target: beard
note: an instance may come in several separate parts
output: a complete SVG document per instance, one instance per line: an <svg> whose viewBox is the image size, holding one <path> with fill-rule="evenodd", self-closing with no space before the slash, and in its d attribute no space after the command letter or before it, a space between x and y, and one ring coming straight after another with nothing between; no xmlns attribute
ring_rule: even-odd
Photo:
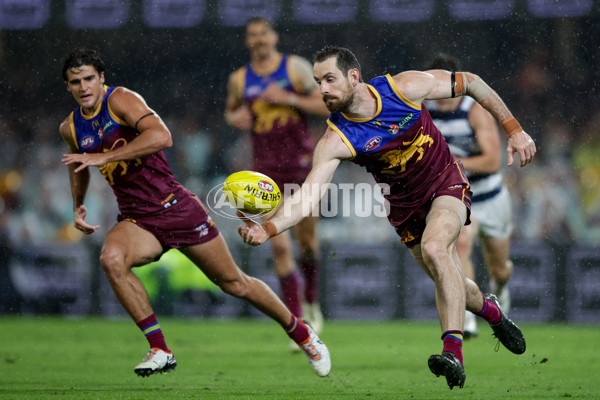
<svg viewBox="0 0 600 400"><path fill-rule="evenodd" d="M328 110L333 113L336 112L345 112L349 111L350 107L353 102L354 98L354 94L353 91L350 95L343 99L339 99L333 96L325 95L323 96L323 100Z"/></svg>

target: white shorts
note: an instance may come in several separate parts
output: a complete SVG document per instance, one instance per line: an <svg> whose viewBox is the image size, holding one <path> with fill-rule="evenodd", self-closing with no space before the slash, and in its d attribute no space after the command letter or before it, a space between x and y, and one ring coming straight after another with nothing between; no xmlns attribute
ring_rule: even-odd
<svg viewBox="0 0 600 400"><path fill-rule="evenodd" d="M507 239L511 234L513 229L511 200L510 195L506 187L503 184L501 191L493 197L482 201L473 202L471 208L471 217L477 220L479 224L479 234L499 239ZM473 197L477 197L475 192Z"/></svg>

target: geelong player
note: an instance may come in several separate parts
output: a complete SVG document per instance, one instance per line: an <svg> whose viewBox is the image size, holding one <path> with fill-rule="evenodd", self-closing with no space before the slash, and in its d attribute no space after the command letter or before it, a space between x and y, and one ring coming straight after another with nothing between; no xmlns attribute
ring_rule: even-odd
<svg viewBox="0 0 600 400"><path fill-rule="evenodd" d="M471 201L471 224L462 228L457 243L457 251L466 276L475 281L472 252L476 237L479 238L489 277L489 286L491 293L495 294L503 311L508 313L510 306L510 294L507 285L513 270L513 262L509 259L510 237L513 229L511 199L500 170L501 164L500 138L496 122L491 115L470 97L456 97L425 102L434 123L441 132L455 158L461 161L465 169L473 194ZM460 70L458 61L448 55L438 55L428 69ZM477 323L474 313L466 311L464 329L465 338L477 336Z"/></svg>
<svg viewBox="0 0 600 400"><path fill-rule="evenodd" d="M530 162L536 151L534 142L522 129L498 95L477 76L468 72L452 73L444 70L412 71L376 77L368 83L363 82L359 63L353 53L342 47L327 47L314 56L313 72L327 106L331 113L328 121L329 127L316 146L312 169L302 187L294 196L290 206L279 209L272 218L261 225L249 220L244 220L245 227L239 227L240 236L247 244L258 245L299 222L304 216L302 211L310 211L313 187L326 188L341 161L350 160L367 168L377 181L389 185L389 192L385 196L390 204L389 220L403 242L435 284L436 304L442 332L443 348L441 353L430 356L428 362L431 372L438 376L444 375L450 388L463 386L466 378L463 362L462 343L465 308L487 320L499 341L513 353L520 354L526 350L525 340L519 328L502 312L494 295L483 295L476 284L465 276L456 249L456 241L463 225L469 222L471 192L462 165L454 159L440 132L434 125L422 101L427 100L467 95L473 98L501 122L508 135L508 162L513 164L514 152L518 152L522 167Z"/></svg>
<svg viewBox="0 0 600 400"><path fill-rule="evenodd" d="M147 339L150 349L143 361L133 369L140 376L171 371L176 367L175 357L166 343L163 333L150 304L148 295L143 285L131 269L159 259L164 252L171 248L177 248L193 262L226 293L245 300L279 323L295 343L304 350L312 367L319 376L327 376L331 367L328 349L313 331L292 314L266 284L243 273L235 263L223 238L198 197L186 189L174 178L162 151L172 146L171 134L159 116L148 106L140 95L123 87L110 87L105 84L105 65L96 51L80 48L72 52L65 61L62 72L68 90L79 105L62 123L58 131L68 146L68 153L63 155L62 162L68 166L73 202L75 227L86 234L92 234L101 227L87 223L84 202L90 175L88 167L97 166L116 196L120 213L117 224L106 234L99 261L118 299Z"/></svg>
<svg viewBox="0 0 600 400"><path fill-rule="evenodd" d="M327 116L329 112L323 103L318 88L313 79L311 63L299 56L284 54L277 51L278 35L269 21L259 17L250 19L246 26L245 42L250 54L250 63L230 74L227 89L225 119L229 125L242 130L250 131L254 162L252 169L273 178L284 194L284 184L301 185L310 170L314 143L308 129L307 114ZM319 250L315 231L318 217L307 217L295 227L294 234L299 246L299 264L304 280L303 296L300 295L300 280L297 272L290 233L285 232L272 239L272 243L275 271L279 279L284 302L293 313L308 320L318 334L322 330L323 319L318 296ZM297 346L292 342L292 350L298 350Z"/></svg>

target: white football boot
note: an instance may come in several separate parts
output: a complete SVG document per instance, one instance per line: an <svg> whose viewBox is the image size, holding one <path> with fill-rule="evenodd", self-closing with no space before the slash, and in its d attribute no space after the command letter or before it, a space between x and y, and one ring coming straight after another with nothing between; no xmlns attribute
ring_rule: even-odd
<svg viewBox="0 0 600 400"><path fill-rule="evenodd" d="M326 377L329 373L331 369L331 360L329 351L325 344L320 339L311 327L307 325L309 336L305 341L300 344L300 348L304 351L308 359L309 363L318 376L322 377Z"/></svg>
<svg viewBox="0 0 600 400"><path fill-rule="evenodd" d="M139 376L144 377L158 373L167 373L174 370L176 368L177 364L173 354L158 348L151 348L142 362L134 368L134 372Z"/></svg>

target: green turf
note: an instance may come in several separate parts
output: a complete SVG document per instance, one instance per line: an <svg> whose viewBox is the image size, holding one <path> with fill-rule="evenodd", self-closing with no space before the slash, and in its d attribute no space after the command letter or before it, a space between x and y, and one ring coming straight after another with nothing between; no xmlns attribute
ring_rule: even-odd
<svg viewBox="0 0 600 400"><path fill-rule="evenodd" d="M289 354L287 338L276 324L265 320L201 320L162 318L160 322L178 361L178 369L173 373L142 378L134 375L133 368L144 356L148 345L133 323L127 319L65 319L50 317L6 317L0 317L0 399L162 399L480 399L531 399L600 398L600 389L597 345L600 334L600 326L550 325L521 324L529 346L523 356L513 355L503 348L494 353L495 342L484 325L480 325L480 337L465 343L464 350L467 378L465 388L449 390L443 377L437 378L428 371L427 356L441 351L440 330L434 322L328 322L322 337L331 350L333 367L329 378L319 378L312 372L303 354Z"/></svg>

